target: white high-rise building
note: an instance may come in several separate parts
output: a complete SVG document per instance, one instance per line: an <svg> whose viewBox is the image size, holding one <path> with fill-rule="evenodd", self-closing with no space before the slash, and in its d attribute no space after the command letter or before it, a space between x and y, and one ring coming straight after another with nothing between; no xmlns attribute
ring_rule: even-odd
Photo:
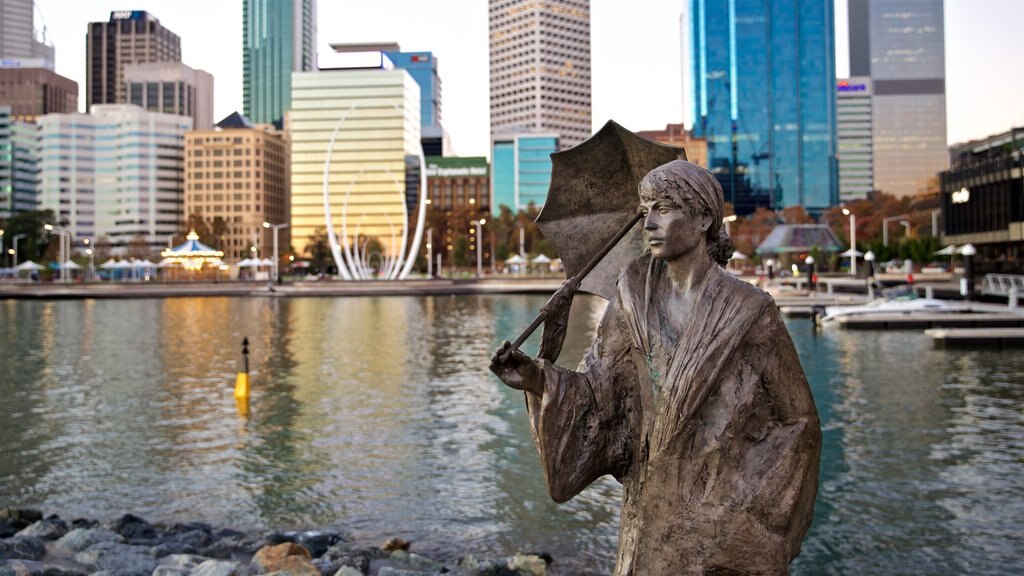
<svg viewBox="0 0 1024 576"><path fill-rule="evenodd" d="M147 111L133 105L93 105L91 114L50 114L39 118L40 170L39 174L41 209L53 209L71 235L73 242L89 239L99 246L109 246L110 254L123 255L137 249L154 253L166 245L169 235L180 233L184 220L184 133L192 129L192 119L188 117Z"/></svg>
<svg viewBox="0 0 1024 576"><path fill-rule="evenodd" d="M590 4L588 0L561 0L557 2L536 2L532 0L489 0L490 92L490 130L492 136L513 133L558 133L560 149L572 148L591 136L591 85Z"/></svg>
<svg viewBox="0 0 1024 576"><path fill-rule="evenodd" d="M409 222L421 198L419 161L421 154L420 88L405 69L326 69L322 58L319 72L296 72L291 75L291 218L292 240L297 252L302 254L312 235L327 232L341 278L365 278L370 266L387 279L401 276L418 250L423 218ZM377 257L366 251L367 241L379 245Z"/></svg>
<svg viewBox="0 0 1024 576"><path fill-rule="evenodd" d="M54 71L55 50L53 46L44 39L37 39L38 34L35 27L34 0L0 0L0 61L16 63L24 67L43 67Z"/></svg>
<svg viewBox="0 0 1024 576"><path fill-rule="evenodd" d="M836 96L837 106L837 153L839 180L839 200L845 202L867 198L874 189L873 170L872 113L872 100L871 79L867 77L854 77L838 80Z"/></svg>

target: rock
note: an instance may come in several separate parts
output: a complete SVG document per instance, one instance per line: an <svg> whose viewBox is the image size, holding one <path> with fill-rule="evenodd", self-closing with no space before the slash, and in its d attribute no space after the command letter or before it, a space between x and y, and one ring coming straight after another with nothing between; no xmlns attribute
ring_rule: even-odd
<svg viewBox="0 0 1024 576"><path fill-rule="evenodd" d="M36 510L30 509L0 508L0 538L7 538L13 536L18 532L35 522L42 520L42 513Z"/></svg>
<svg viewBox="0 0 1024 576"><path fill-rule="evenodd" d="M276 531L265 534L264 539L267 544L272 545L277 545L290 542L294 544L297 540L299 533L294 531L282 532Z"/></svg>
<svg viewBox="0 0 1024 576"><path fill-rule="evenodd" d="M171 566L157 566L152 573L151 576L187 576L191 572L187 569Z"/></svg>
<svg viewBox="0 0 1024 576"><path fill-rule="evenodd" d="M165 542L152 547L149 552L156 558L163 558L170 555L179 555L198 554L198 550L192 546L187 545L179 542Z"/></svg>
<svg viewBox="0 0 1024 576"><path fill-rule="evenodd" d="M16 536L11 538L0 540L0 560L11 560L15 559L32 560L40 560L46 553L46 543L40 538L29 536Z"/></svg>
<svg viewBox="0 0 1024 576"><path fill-rule="evenodd" d="M385 566L380 569L377 573L377 576L434 576L437 572L428 572L413 570L408 570Z"/></svg>
<svg viewBox="0 0 1024 576"><path fill-rule="evenodd" d="M174 568L181 569L187 572L209 559L201 556L189 554L174 554L165 557L160 560L159 565Z"/></svg>
<svg viewBox="0 0 1024 576"><path fill-rule="evenodd" d="M276 545L265 546L259 550L253 557L250 564L250 574L260 574L278 572L288 572L296 576L320 576L320 571L311 563L311 556L307 548L298 544L288 542Z"/></svg>
<svg viewBox="0 0 1024 576"><path fill-rule="evenodd" d="M253 535L243 535L239 537L229 537L218 540L205 547L198 550L198 553L209 558L224 559L236 559L239 557L248 557L253 555L257 550L261 548L263 541L261 537Z"/></svg>
<svg viewBox="0 0 1024 576"><path fill-rule="evenodd" d="M350 566L342 566L338 571L333 574L333 576L364 576L365 572L357 569Z"/></svg>
<svg viewBox="0 0 1024 576"><path fill-rule="evenodd" d="M84 551L80 552L74 556L74 561L94 570L115 572L118 576L149 576L157 565L157 561L149 552L147 548L110 541L96 543Z"/></svg>
<svg viewBox="0 0 1024 576"><path fill-rule="evenodd" d="M326 570L330 570L336 566L335 571L343 566L355 567L365 573L369 573L371 561L378 558L385 558L386 554L378 549L360 549L350 542L342 542L332 546L319 560L321 564L313 563L321 568L322 574Z"/></svg>
<svg viewBox="0 0 1024 576"><path fill-rule="evenodd" d="M85 573L81 572L43 564L39 562L27 560L12 560L0 565L0 576L85 576Z"/></svg>
<svg viewBox="0 0 1024 576"><path fill-rule="evenodd" d="M308 531L298 534L295 542L304 546L309 550L313 558L317 558L321 556L331 547L338 543L348 541L341 533L334 531Z"/></svg>
<svg viewBox="0 0 1024 576"><path fill-rule="evenodd" d="M499 559L478 561L471 555L464 558L462 562L462 567L466 574L473 576L546 576L547 563L543 557L532 554L517 554L510 557Z"/></svg>
<svg viewBox="0 0 1024 576"><path fill-rule="evenodd" d="M55 542L55 546L73 552L80 552L99 542L115 542L124 543L124 538L115 532L102 528L75 528L59 539Z"/></svg>
<svg viewBox="0 0 1024 576"><path fill-rule="evenodd" d="M155 529L143 518L130 514L126 514L109 525L111 529L129 540L150 540L156 538L157 534Z"/></svg>
<svg viewBox="0 0 1024 576"><path fill-rule="evenodd" d="M237 562L223 561L210 559L203 562L190 571L189 576L239 576L241 565Z"/></svg>
<svg viewBox="0 0 1024 576"><path fill-rule="evenodd" d="M69 529L68 524L58 517L51 517L37 521L23 529L17 534L20 536L30 536L42 538L46 540L56 540L68 533Z"/></svg>
<svg viewBox="0 0 1024 576"><path fill-rule="evenodd" d="M408 551L411 543L399 537L392 537L379 547L386 552L393 552L397 550L401 550Z"/></svg>
<svg viewBox="0 0 1024 576"><path fill-rule="evenodd" d="M191 546L198 549L211 544L214 540L211 532L204 530L193 530L177 534L171 537L171 541Z"/></svg>
<svg viewBox="0 0 1024 576"><path fill-rule="evenodd" d="M407 565L413 569L430 572L438 572L444 570L444 565L433 560L414 553L410 553L403 550L397 550L391 553L392 560Z"/></svg>

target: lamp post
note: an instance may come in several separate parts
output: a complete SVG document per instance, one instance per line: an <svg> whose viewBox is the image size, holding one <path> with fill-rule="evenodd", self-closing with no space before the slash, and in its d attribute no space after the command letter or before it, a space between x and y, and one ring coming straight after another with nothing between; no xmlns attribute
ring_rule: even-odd
<svg viewBox="0 0 1024 576"><path fill-rule="evenodd" d="M726 235L731 237L730 230L730 223L737 220L737 214L733 214L723 218L723 223L726 231Z"/></svg>
<svg viewBox="0 0 1024 576"><path fill-rule="evenodd" d="M843 208L842 210L843 214L849 216L850 220L850 267L852 276L856 277L857 273L856 268L856 216L849 209Z"/></svg>
<svg viewBox="0 0 1024 576"><path fill-rule="evenodd" d="M4 238L5 230L1 229L0 230L0 254L4 253L3 245L4 247ZM0 263L0 267L2 267L2 263Z"/></svg>
<svg viewBox="0 0 1024 576"><path fill-rule="evenodd" d="M905 214L901 215L883 218L883 245L888 247L888 222L893 221L906 220L909 216Z"/></svg>
<svg viewBox="0 0 1024 576"><path fill-rule="evenodd" d="M433 246L432 237L432 233L433 229L429 227L428 232L428 239L426 244L427 254L427 274L428 278L433 278L433 254L432 250Z"/></svg>
<svg viewBox="0 0 1024 576"><path fill-rule="evenodd" d="M280 279L278 271L279 262L278 261L278 232L280 229L289 227L288 223L277 224L275 225L265 221L262 224L263 227L269 229L273 229L273 252L274 256L273 265L273 281L280 282Z"/></svg>
<svg viewBox="0 0 1024 576"><path fill-rule="evenodd" d="M476 237L477 259L477 270L476 277L481 279L482 273L482 225L486 223L486 219L479 219L472 222L476 228Z"/></svg>
<svg viewBox="0 0 1024 576"><path fill-rule="evenodd" d="M59 237L60 246L59 253L59 264L58 268L61 272L60 277L61 282L65 284L68 280L67 275L68 270L67 266L68 250L65 249L65 241L69 239L69 235L66 229L58 226L54 226L50 224L45 224L43 228L49 232L56 232Z"/></svg>
<svg viewBox="0 0 1024 576"><path fill-rule="evenodd" d="M815 280L816 272L815 260L812 255L808 255L805 259L805 263L809 266L809 286L812 291L816 291L816 284Z"/></svg>
<svg viewBox="0 0 1024 576"><path fill-rule="evenodd" d="M869 250L864 256L867 268L867 275L869 278L874 276L874 266L875 254Z"/></svg>
<svg viewBox="0 0 1024 576"><path fill-rule="evenodd" d="M12 237L13 248L8 250L12 257L13 262L12 267L17 267L18 253L18 243L19 239L25 238L27 234L18 234Z"/></svg>
<svg viewBox="0 0 1024 576"><path fill-rule="evenodd" d="M969 301L973 299L974 286L973 277L973 258L976 253L976 249L972 244L968 243L960 248L960 252L964 257L964 275L961 279L961 294Z"/></svg>

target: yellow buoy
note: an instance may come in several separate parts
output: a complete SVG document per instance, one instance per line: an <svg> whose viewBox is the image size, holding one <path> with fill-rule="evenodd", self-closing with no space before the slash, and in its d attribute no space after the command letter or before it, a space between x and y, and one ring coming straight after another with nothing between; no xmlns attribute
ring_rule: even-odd
<svg viewBox="0 0 1024 576"><path fill-rule="evenodd" d="M234 395L236 399L243 399L248 400L250 390L249 386L248 363L248 347L249 343L247 337L243 337L242 348L242 369L237 374Z"/></svg>

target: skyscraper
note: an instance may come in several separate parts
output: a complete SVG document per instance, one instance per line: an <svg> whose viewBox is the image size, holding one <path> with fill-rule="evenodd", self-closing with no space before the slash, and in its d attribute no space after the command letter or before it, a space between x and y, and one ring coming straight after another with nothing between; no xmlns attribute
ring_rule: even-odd
<svg viewBox="0 0 1024 576"><path fill-rule="evenodd" d="M737 214L746 215L761 207L776 209L798 205L817 213L839 202L835 160L836 129L833 14L833 0L798 0L771 2L689 0L687 35L690 40L690 84L684 91L691 99L693 135L707 139L708 167L722 183L726 201L732 203Z"/></svg>
<svg viewBox="0 0 1024 576"><path fill-rule="evenodd" d="M243 114L256 123L272 123L281 124L284 114L291 106L291 73L316 70L316 0L243 0Z"/></svg>
<svg viewBox="0 0 1024 576"><path fill-rule="evenodd" d="M441 100L442 92L436 57L430 52L412 52L388 51L384 53L396 67L407 70L420 87L421 99L421 142L425 156L441 156L448 153L447 139L441 123L442 111Z"/></svg>
<svg viewBox="0 0 1024 576"><path fill-rule="evenodd" d="M490 129L492 137L503 134L530 133L558 134L560 149L570 148L589 138L591 130L590 4L588 0L561 0L557 2L537 2L530 0L489 0L490 100Z"/></svg>
<svg viewBox="0 0 1024 576"><path fill-rule="evenodd" d="M870 79L863 76L837 80L837 145L839 189L840 201L845 202L866 198L874 190L873 179L872 135L872 100Z"/></svg>
<svg viewBox="0 0 1024 576"><path fill-rule="evenodd" d="M12 114L11 106L0 105L0 218L8 218L17 213L34 210L38 208L38 196L36 186L36 175L38 160L37 126L33 123L17 120Z"/></svg>
<svg viewBox="0 0 1024 576"><path fill-rule="evenodd" d="M196 130L207 130L213 128L214 82L212 75L202 70L196 70L180 62L161 62L157 63L133 64L124 67L124 81L127 86L128 102L148 110L193 117L193 125Z"/></svg>
<svg viewBox="0 0 1024 576"><path fill-rule="evenodd" d="M9 61L20 61L24 67L26 61L33 61L32 67L42 67L54 71L54 47L47 42L45 38L37 39L37 31L35 23L34 0L0 0L0 60Z"/></svg>
<svg viewBox="0 0 1024 576"><path fill-rule="evenodd" d="M180 37L161 25L157 18L145 11L113 11L108 22L93 22L88 25L87 40L87 65L86 92L87 110L91 110L93 104L118 104L127 102L124 74L124 67L129 64L156 62L181 62Z"/></svg>
<svg viewBox="0 0 1024 576"><path fill-rule="evenodd" d="M850 75L870 77L873 85L872 112L874 189L901 196L916 194L929 188L939 172L949 168L946 132L944 33L943 0L849 0Z"/></svg>

